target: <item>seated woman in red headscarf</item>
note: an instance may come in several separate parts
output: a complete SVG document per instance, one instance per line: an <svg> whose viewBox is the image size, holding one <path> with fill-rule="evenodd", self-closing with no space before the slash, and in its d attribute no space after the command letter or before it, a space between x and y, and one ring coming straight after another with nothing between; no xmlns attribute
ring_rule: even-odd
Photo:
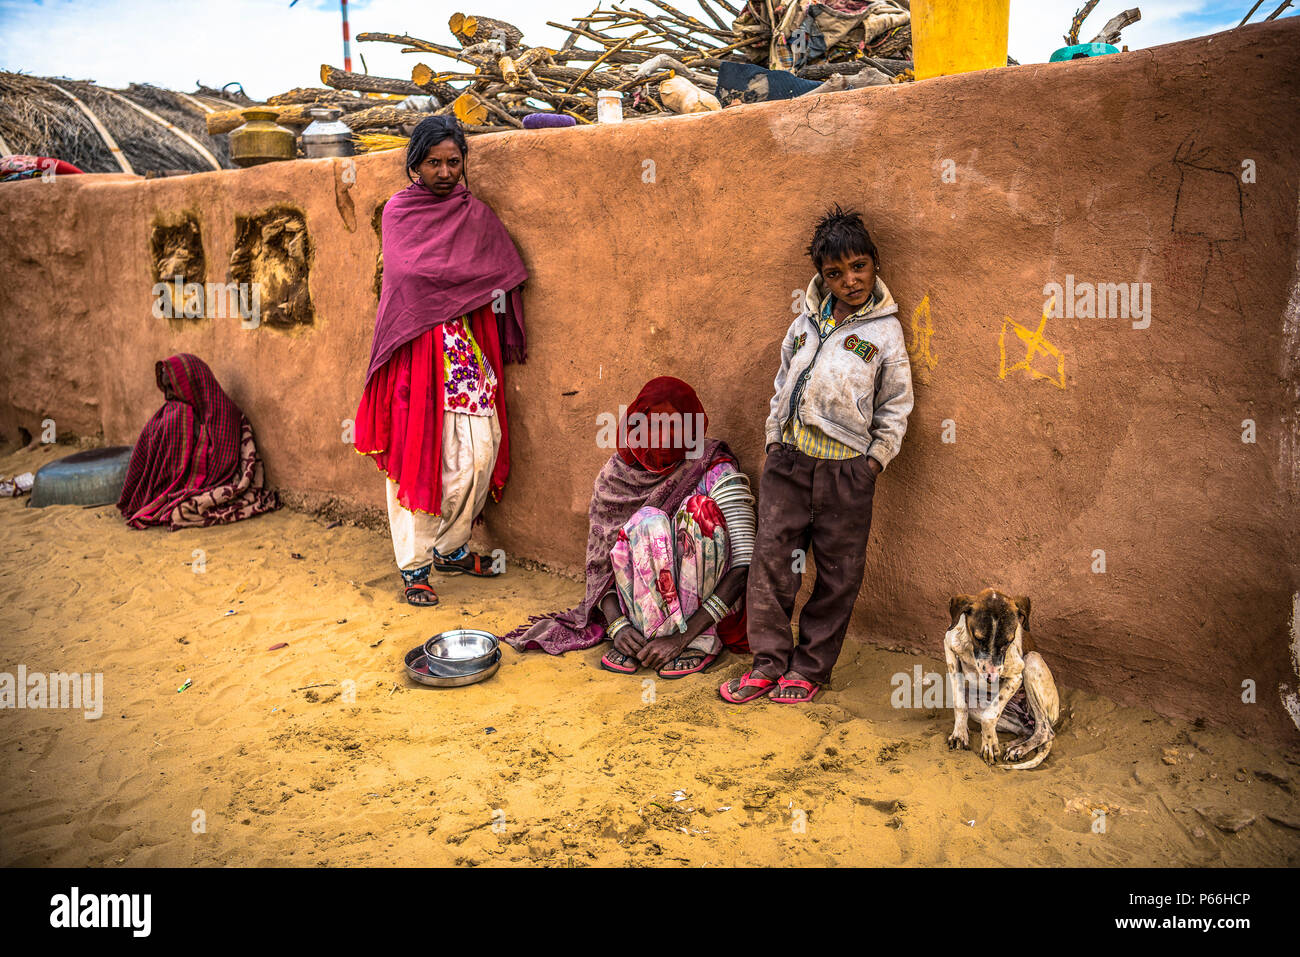
<svg viewBox="0 0 1300 957"><path fill-rule="evenodd" d="M278 508L277 493L263 488L263 470L249 421L219 385L208 366L196 356L181 353L155 364L156 382L166 401L142 430L135 444L118 507L131 528L168 524L172 529L229 523Z"/></svg>
<svg viewBox="0 0 1300 957"><path fill-rule="evenodd" d="M671 679L702 672L716 660L724 646L738 653L746 653L744 594L756 522L748 481L725 442L705 438L708 419L694 390L682 380L663 376L647 383L618 424L618 449L598 474L590 506L584 602L567 612L536 618L503 639L521 650L538 647L552 654L591 647L608 638L614 645L600 660L602 669L633 675L643 666L656 669L661 677Z"/></svg>

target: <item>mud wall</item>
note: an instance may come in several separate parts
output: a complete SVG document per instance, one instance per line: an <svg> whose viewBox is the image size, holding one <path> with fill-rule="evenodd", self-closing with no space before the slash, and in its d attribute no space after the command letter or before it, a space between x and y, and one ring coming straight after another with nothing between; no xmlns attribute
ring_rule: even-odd
<svg viewBox="0 0 1300 957"><path fill-rule="evenodd" d="M532 273L525 294L531 358L507 376L514 473L503 504L489 508L485 539L511 553L572 570L581 564L591 480L609 452L596 446L597 416L629 401L646 378L671 373L695 384L720 435L755 476L762 463L762 427L782 336L811 268L803 251L815 216L832 201L864 211L910 343L918 399L902 452L880 480L866 582L853 622L856 637L938 655L949 595L993 584L1034 598L1034 633L1061 681L1171 713L1295 740L1296 683L1297 291L1298 19L1093 61L1025 67L602 128L500 134L471 141L470 183L509 227ZM339 161L306 161L148 182L115 175L0 186L0 222L8 239L0 283L0 429L10 437L53 417L60 429L128 443L159 403L151 363L177 351L202 355L253 422L272 482L298 501L381 508L382 479L343 439L362 389L375 310L376 206L404 184L400 153L356 159L354 178ZM247 330L238 319L159 320L152 315L155 226L174 230L197 221L208 282L228 282L232 263L275 270L285 322ZM1043 319L1046 283L1137 284L1149 294L1149 320L1064 314ZM302 213L308 309L293 284L292 234L235 252L236 234L275 207ZM1242 702L1246 680L1256 684L1258 703Z"/></svg>

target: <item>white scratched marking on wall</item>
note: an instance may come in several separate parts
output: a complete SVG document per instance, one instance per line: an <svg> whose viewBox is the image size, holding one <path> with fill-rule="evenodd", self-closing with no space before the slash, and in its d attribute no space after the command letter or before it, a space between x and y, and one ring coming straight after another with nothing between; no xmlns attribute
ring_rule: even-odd
<svg viewBox="0 0 1300 957"><path fill-rule="evenodd" d="M1297 200L1296 262L1293 272L1286 306L1283 315L1283 336L1282 377L1290 389L1289 401L1285 402L1282 417L1282 433L1279 444L1279 450L1282 487L1294 491L1300 484L1300 420L1296 409L1300 404L1300 382L1296 382L1297 360L1300 355L1300 196Z"/></svg>
<svg viewBox="0 0 1300 957"><path fill-rule="evenodd" d="M1280 684L1279 692L1284 709L1289 713L1294 724L1300 730L1300 592L1293 593L1293 604L1290 625L1290 646L1291 664L1297 679L1297 692L1290 692L1287 683Z"/></svg>
<svg viewBox="0 0 1300 957"><path fill-rule="evenodd" d="M1282 417L1282 432L1279 443L1279 466L1283 488L1288 489L1294 503L1295 490L1300 483L1300 421L1297 417L1297 407L1300 403L1300 384L1295 379L1297 359L1300 354L1300 196L1297 196L1296 261L1283 318L1283 341L1282 376L1290 390L1289 400L1285 402ZM1297 690L1292 692L1286 682L1280 686L1279 691L1283 706L1296 726L1300 730L1300 592L1293 595L1293 605L1290 626L1290 648L1291 664L1297 680Z"/></svg>

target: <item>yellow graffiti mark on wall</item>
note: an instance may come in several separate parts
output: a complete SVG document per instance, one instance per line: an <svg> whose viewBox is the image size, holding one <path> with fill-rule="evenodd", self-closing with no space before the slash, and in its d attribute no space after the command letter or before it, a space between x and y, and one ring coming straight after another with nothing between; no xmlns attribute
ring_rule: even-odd
<svg viewBox="0 0 1300 957"><path fill-rule="evenodd" d="M934 332L928 293L912 313L907 349L913 372L923 383L929 383L930 373L937 365L937 358L931 349L931 339Z"/></svg>
<svg viewBox="0 0 1300 957"><path fill-rule="evenodd" d="M1052 313L1055 302L1054 296L1045 306L1037 329L1033 331L1005 316L999 339L1000 360L999 379L1005 379L1009 373L1022 369L1029 373L1031 379L1046 379L1059 388L1066 389L1064 354L1044 337L1046 320ZM1011 366L1007 366L1006 335L1009 324L1026 349L1025 357ZM1056 359L1056 376L1041 372L1033 367L1033 361L1039 353Z"/></svg>

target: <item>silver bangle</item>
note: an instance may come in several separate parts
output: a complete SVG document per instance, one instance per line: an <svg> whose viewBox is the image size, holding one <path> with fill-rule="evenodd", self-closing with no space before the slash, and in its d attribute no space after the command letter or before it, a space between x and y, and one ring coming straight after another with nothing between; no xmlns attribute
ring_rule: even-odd
<svg viewBox="0 0 1300 957"><path fill-rule="evenodd" d="M722 600L716 594L712 594L706 598L702 604L707 613L712 617L715 623L719 623L730 614L730 610Z"/></svg>
<svg viewBox="0 0 1300 957"><path fill-rule="evenodd" d="M621 615L610 623L607 629L607 636L612 640L624 627L631 627L630 619L626 615Z"/></svg>

